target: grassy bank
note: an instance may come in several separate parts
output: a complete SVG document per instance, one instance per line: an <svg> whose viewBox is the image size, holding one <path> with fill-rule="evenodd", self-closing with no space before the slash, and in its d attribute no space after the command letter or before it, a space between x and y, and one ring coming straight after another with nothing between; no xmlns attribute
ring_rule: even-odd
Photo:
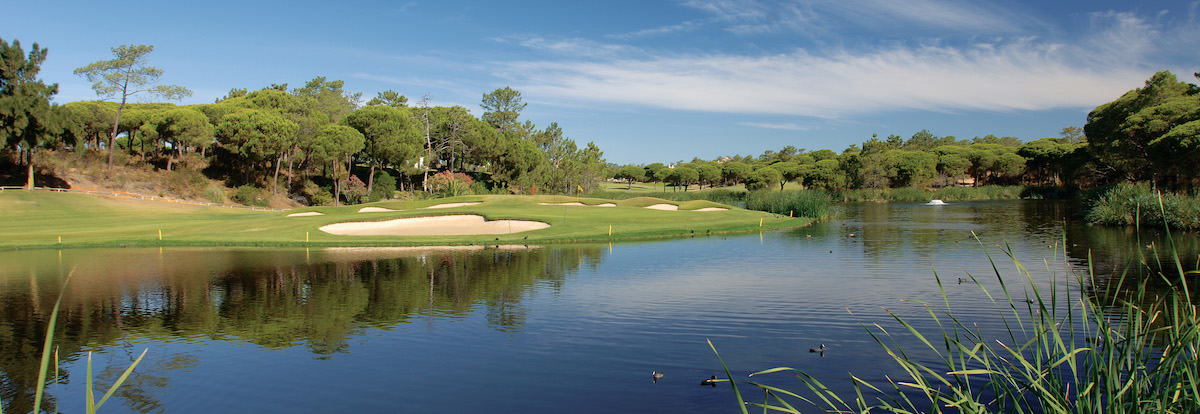
<svg viewBox="0 0 1200 414"><path fill-rule="evenodd" d="M1162 194L1162 209L1159 205L1159 195L1151 189L1149 183L1122 183L1106 191L1099 192L1095 198L1089 201L1088 221L1095 224L1121 226L1131 226L1138 225L1154 227L1168 226L1180 229L1200 229L1200 197L1167 193Z"/></svg>
<svg viewBox="0 0 1200 414"><path fill-rule="evenodd" d="M808 219L790 219L701 200L677 202L645 197L616 201L617 207L591 207L611 200L557 196L469 196L430 200L394 201L339 207L317 207L278 212L252 211L127 199L113 199L87 195L32 191L1 191L0 196L0 248L96 246L107 245L220 245L396 246L494 244L531 244L680 237L798 227L810 224ZM449 215L453 214L478 214L491 220L504 219L533 220L550 224L550 228L510 234L458 236L337 236L317 230L322 225L353 221L377 221L408 217ZM445 209L421 209L435 204L477 202L482 204ZM643 208L660 202L675 204L682 211L662 211ZM380 207L402 211L371 213L358 213L362 207ZM590 206L542 205L542 203L581 202ZM320 216L286 217L296 212L321 212ZM727 211L689 211L706 207L726 207Z"/></svg>

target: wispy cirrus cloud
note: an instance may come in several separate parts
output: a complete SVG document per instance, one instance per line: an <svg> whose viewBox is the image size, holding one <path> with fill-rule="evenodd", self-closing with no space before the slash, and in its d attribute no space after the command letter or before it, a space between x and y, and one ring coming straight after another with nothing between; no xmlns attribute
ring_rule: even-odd
<svg viewBox="0 0 1200 414"><path fill-rule="evenodd" d="M532 95L569 104L602 103L696 111L763 114L831 118L884 111L922 110L943 112L1037 110L1068 108L1089 108L1110 100L1135 87L1155 71L1163 69L1152 62L1174 46L1159 44L1161 39L1173 39L1196 31L1199 24L1189 21L1167 27L1131 13L1103 12L1091 14L1092 27L1074 38L1050 42L1031 36L958 45L898 45L865 49L798 50L768 55L753 55L722 52L703 54L614 54L605 59L579 60L531 60L497 63L497 74ZM692 0L719 13L729 13L730 19L756 18L755 10L735 10L737 5L751 0ZM934 0L904 0L929 3Z"/></svg>
<svg viewBox="0 0 1200 414"><path fill-rule="evenodd" d="M491 40L498 43L513 44L534 50L566 56L601 58L608 58L639 53L637 48L626 45L600 42L588 39L532 35L514 35L512 36L492 38Z"/></svg>
<svg viewBox="0 0 1200 414"><path fill-rule="evenodd" d="M605 38L626 40L630 39L693 31L705 26L703 22L693 21L686 21L681 23L645 29L626 33L612 34L605 36Z"/></svg>
<svg viewBox="0 0 1200 414"><path fill-rule="evenodd" d="M623 59L598 62L525 61L502 64L502 75L513 80L527 93L569 101L598 102L712 112L775 114L829 118L881 111L913 109L939 111L978 110L1003 111L1095 106L1125 92L1149 75L1145 69L1133 66L1092 66L1090 60L1071 59L1084 53L1075 47L1025 40L1003 45L981 45L969 48L935 47L899 47L861 52L841 51L819 56L803 51L767 56L747 56L727 54L674 56L645 59Z"/></svg>
<svg viewBox="0 0 1200 414"><path fill-rule="evenodd" d="M760 122L738 122L737 124L739 125L758 128L782 130L797 131L805 131L814 129L814 127L810 125L806 125L789 122L780 123Z"/></svg>
<svg viewBox="0 0 1200 414"><path fill-rule="evenodd" d="M1005 7L992 6L979 2L956 2L941 0L684 0L683 5L710 14L717 21L724 22L730 32L745 34L793 31L810 32L827 26L851 24L871 28L900 26L910 29L915 25L932 28L970 31L974 33L993 32L1006 32L1037 22L1028 16L1018 14Z"/></svg>

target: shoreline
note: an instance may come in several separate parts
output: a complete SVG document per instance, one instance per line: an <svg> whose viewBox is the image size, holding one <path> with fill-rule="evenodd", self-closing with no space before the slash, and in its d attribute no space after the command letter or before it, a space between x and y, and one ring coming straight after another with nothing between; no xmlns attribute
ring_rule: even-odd
<svg viewBox="0 0 1200 414"><path fill-rule="evenodd" d="M638 241L683 239L701 237L711 237L796 229L811 226L819 220L810 220L802 224L791 226L777 226L740 230L713 231L708 233L689 233L658 235L620 236L598 236L594 238L581 238L554 240L503 240L485 243L461 242L431 243L427 241L393 242L364 241L331 242L327 241L313 242L243 241L218 241L138 240L86 243L8 246L0 247L0 251L103 248L186 247L233 247L326 248L428 248L432 249L454 247L529 246L541 246L567 244L609 243Z"/></svg>

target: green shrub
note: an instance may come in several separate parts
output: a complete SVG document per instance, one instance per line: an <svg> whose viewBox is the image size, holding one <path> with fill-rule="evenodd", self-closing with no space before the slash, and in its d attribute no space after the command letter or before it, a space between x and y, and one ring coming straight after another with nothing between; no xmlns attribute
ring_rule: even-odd
<svg viewBox="0 0 1200 414"><path fill-rule="evenodd" d="M218 184L210 183L203 192L204 199L210 202L218 204L223 204L228 201L227 196L226 189Z"/></svg>
<svg viewBox="0 0 1200 414"><path fill-rule="evenodd" d="M206 186L209 182L200 171L184 167L179 167L167 175L167 183L166 181L167 192L177 197L185 199L191 199L198 198L201 194L207 190Z"/></svg>
<svg viewBox="0 0 1200 414"><path fill-rule="evenodd" d="M237 203L249 206L253 206L264 207L268 205L268 194L262 189L249 185L244 185L236 188L233 198Z"/></svg>
<svg viewBox="0 0 1200 414"><path fill-rule="evenodd" d="M310 204L316 206L326 206L334 204L333 199L333 194L328 191L329 190L321 189L315 193L310 196Z"/></svg>
<svg viewBox="0 0 1200 414"><path fill-rule="evenodd" d="M377 172L369 195L368 200L373 202L385 199L389 199L394 197L397 185L396 179L390 174L382 170Z"/></svg>
<svg viewBox="0 0 1200 414"><path fill-rule="evenodd" d="M828 211L831 200L829 194L821 190L803 190L783 191L766 190L762 191L751 191L745 199L745 208L752 210L763 211L781 215L822 219L828 217Z"/></svg>

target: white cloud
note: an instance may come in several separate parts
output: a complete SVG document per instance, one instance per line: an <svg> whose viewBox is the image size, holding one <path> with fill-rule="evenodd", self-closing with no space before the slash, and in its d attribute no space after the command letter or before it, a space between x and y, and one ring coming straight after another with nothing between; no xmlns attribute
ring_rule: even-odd
<svg viewBox="0 0 1200 414"><path fill-rule="evenodd" d="M604 36L611 39L629 39L654 36L697 30L704 25L702 23L694 21L686 21L682 23L640 30L628 33L616 34Z"/></svg>
<svg viewBox="0 0 1200 414"><path fill-rule="evenodd" d="M670 56L644 59L625 59L596 62L529 61L501 64L502 75L511 79L526 94L575 102L599 102L698 111L769 114L831 118L852 114L911 109L941 111L974 110L1037 110L1068 107L1090 107L1113 99L1143 81L1152 71L1130 65L1093 64L1107 60L1081 48L1026 39L1011 42L964 48L930 46L889 48L861 52L841 51L819 56L802 51L768 56L748 56L728 54Z"/></svg>
<svg viewBox="0 0 1200 414"><path fill-rule="evenodd" d="M798 131L804 131L814 129L810 126L790 122L784 123L747 122L738 122L739 125L758 128Z"/></svg>
<svg viewBox="0 0 1200 414"><path fill-rule="evenodd" d="M727 30L741 34L824 31L849 24L874 28L899 27L909 31L913 26L975 32L1010 32L1019 27L1039 23L1012 11L1012 6L996 7L977 2L962 2L939 0L685 0L682 4L709 14L717 21L727 24Z"/></svg>

